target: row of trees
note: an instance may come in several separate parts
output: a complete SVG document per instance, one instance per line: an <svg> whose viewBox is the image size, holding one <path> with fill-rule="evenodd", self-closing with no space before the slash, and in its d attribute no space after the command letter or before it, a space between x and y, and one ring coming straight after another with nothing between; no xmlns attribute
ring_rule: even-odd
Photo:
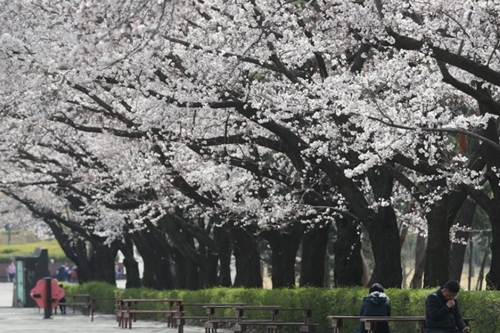
<svg viewBox="0 0 500 333"><path fill-rule="evenodd" d="M460 273L466 247L450 241L451 226L470 227L477 205L487 213L491 227L491 265L486 281L490 288L500 288L499 102L498 5L493 1L438 1L413 3L393 0L286 1L232 0L119 0L97 1L1 0L1 50L1 192L19 202L48 225L68 256L77 263L82 281L94 279L114 281L113 264L117 251L124 253L130 287L140 283L132 249L134 245L145 261L144 285L159 288L191 288L230 284L230 258L235 255L237 273L234 286L262 286L258 238L266 240L272 251L273 287L294 286L296 253L301 248L300 285L323 285L329 229L334 227L335 279L336 285L361 285L364 267L360 250L360 229L368 234L375 264L369 278L388 287L402 287L401 228L424 235L428 242L412 285L437 286Z"/></svg>

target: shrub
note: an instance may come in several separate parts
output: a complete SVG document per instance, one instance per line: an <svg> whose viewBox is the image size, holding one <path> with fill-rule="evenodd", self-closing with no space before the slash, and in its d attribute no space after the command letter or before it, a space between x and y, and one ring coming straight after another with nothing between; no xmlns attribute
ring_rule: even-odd
<svg viewBox="0 0 500 333"><path fill-rule="evenodd" d="M356 287L350 288L304 288L268 290L262 289L228 288L216 288L193 291L183 290L158 291L144 288L130 289L118 289L114 286L98 282L93 282L80 285L66 287L69 293L87 293L97 298L97 309L102 312L109 313L115 313L115 302L109 298L117 297L138 298L174 298L181 299L187 303L245 303L255 305L281 305L286 308L295 307L308 307L312 309L313 321L319 325L317 332L330 332L332 329L327 319L327 315L358 315L362 298L368 294L367 288ZM476 318L470 325L473 331L479 333L500 333L500 323L498 319L498 310L500 306L500 291L461 291L458 296L461 312L464 317ZM396 316L423 316L425 312L425 297L436 289L386 289L386 294L390 297L392 306L392 314ZM391 323L391 332L409 332L418 331L417 323ZM302 318L300 313L281 311L279 316L280 320L293 321L300 321ZM342 332L351 332L355 330L359 322L355 320L350 320L345 322ZM186 315L200 315L200 308L194 307L185 307ZM269 319L269 312L259 313L252 313L252 318L261 319ZM224 315L234 315L234 310L226 309ZM154 315L149 318L155 319Z"/></svg>

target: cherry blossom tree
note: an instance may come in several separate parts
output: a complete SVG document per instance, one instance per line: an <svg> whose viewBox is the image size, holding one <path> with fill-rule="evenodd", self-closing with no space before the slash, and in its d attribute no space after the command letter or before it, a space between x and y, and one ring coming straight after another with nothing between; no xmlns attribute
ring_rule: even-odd
<svg viewBox="0 0 500 333"><path fill-rule="evenodd" d="M136 194L151 186L157 195L134 209L120 212L138 230L149 220L155 223L179 207L188 207L187 216L194 218L219 216L231 226L253 230L281 230L294 221L305 225L314 248L326 248L325 229L335 220L340 234L349 235L346 245L354 247L358 234L351 232L362 225L369 235L376 263L371 279L389 287L400 287L402 280L399 228L402 222L428 234L425 285L441 285L449 276L450 228L467 194L488 212L493 231L492 264L488 278L489 287L500 288L498 206L498 76L498 4L494 1L443 1L405 2L389 0L283 1L233 0L153 1L112 1L56 2L40 0L27 3L20 1L2 1L2 71L3 149L4 183L14 187L16 174L22 173L21 165L9 163L9 158L18 159L21 148L37 156L46 133L51 133L51 148L61 137L85 145L111 168L105 175L118 179L111 190L100 190L102 175L88 173L81 163L72 167L71 177L82 177L78 187L88 185L92 190L84 211L99 212L116 201L116 194L125 189ZM99 219L95 228L107 231L110 239L122 234L124 219ZM457 153L455 134L481 143L475 151ZM317 262L324 262L321 253L308 257L303 247L303 265L321 270ZM493 198L486 195L482 187L486 181L493 188ZM46 178L37 175L38 187ZM321 283L304 279L303 284Z"/></svg>

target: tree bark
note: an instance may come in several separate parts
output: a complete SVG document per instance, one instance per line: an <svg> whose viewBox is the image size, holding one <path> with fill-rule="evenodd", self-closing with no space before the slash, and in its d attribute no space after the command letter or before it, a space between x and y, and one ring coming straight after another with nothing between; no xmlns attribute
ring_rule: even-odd
<svg viewBox="0 0 500 333"><path fill-rule="evenodd" d="M425 264L424 283L424 287L436 287L441 286L449 280L450 274L450 243L448 217L448 203L449 199L448 195L444 195L441 200L435 203L430 212L426 215L428 227L428 237ZM447 185L440 182L433 182L430 186L434 187Z"/></svg>
<svg viewBox="0 0 500 333"><path fill-rule="evenodd" d="M458 243L452 243L451 253L450 279L460 282L461 279L464 261L467 245L469 239L470 233L465 231L457 231L455 237L462 242ZM455 221L458 226L462 228L471 228L476 208L476 203L472 200L465 200L460 210L459 211Z"/></svg>
<svg viewBox="0 0 500 333"><path fill-rule="evenodd" d="M229 229L227 225L224 225L220 227L215 226L213 230L214 234L214 240L219 246L219 271L217 279L217 286L228 287L232 286L231 271L231 244L229 234Z"/></svg>
<svg viewBox="0 0 500 333"><path fill-rule="evenodd" d="M138 262L135 260L133 246L133 242L130 234L125 233L124 238L124 243L121 249L121 251L124 257L123 264L126 270L126 288L137 288L141 287L141 282Z"/></svg>
<svg viewBox="0 0 500 333"><path fill-rule="evenodd" d="M317 224L311 225L310 229L306 231L302 239L302 256L299 283L301 287L307 286L318 287L324 287L324 271L325 267L324 262L326 254L329 237L328 236L328 230L332 224L328 223L326 224L321 224Z"/></svg>
<svg viewBox="0 0 500 333"><path fill-rule="evenodd" d="M375 266L369 284L370 285L376 282L381 283L384 287L401 288L403 276L401 263L400 238L396 215L391 204L387 205L380 205L377 211L371 220L363 220L369 235L371 243L375 262ZM376 202L381 200L390 203L394 183L394 179L383 167L376 170L369 170L368 176Z"/></svg>
<svg viewBox="0 0 500 333"><path fill-rule="evenodd" d="M360 225L351 219L352 218L337 218L336 221L337 233L334 245L334 287L349 286L359 286L363 285L363 261L361 255L361 243L359 229Z"/></svg>
<svg viewBox="0 0 500 333"><path fill-rule="evenodd" d="M492 240L490 245L491 251L491 262L490 266L489 271L486 276L486 285L487 289L492 290L500 290L500 203L496 202L491 205L490 209L488 212L492 229Z"/></svg>
<svg viewBox="0 0 500 333"><path fill-rule="evenodd" d="M251 228L237 227L232 227L230 230L231 237L234 251L236 271L236 275L234 285L235 287L258 288L262 288L263 284L261 271L260 254L253 230Z"/></svg>
<svg viewBox="0 0 500 333"><path fill-rule="evenodd" d="M426 239L418 233L417 237L415 249L415 272L410 284L411 288L420 289L423 285L423 276L425 269L425 263Z"/></svg>
<svg viewBox="0 0 500 333"><path fill-rule="evenodd" d="M295 268L297 253L299 248L302 235L302 225L298 222L294 222L283 230L274 230L264 231L260 233L261 237L268 241L272 252L272 285L273 289L287 287L295 287Z"/></svg>

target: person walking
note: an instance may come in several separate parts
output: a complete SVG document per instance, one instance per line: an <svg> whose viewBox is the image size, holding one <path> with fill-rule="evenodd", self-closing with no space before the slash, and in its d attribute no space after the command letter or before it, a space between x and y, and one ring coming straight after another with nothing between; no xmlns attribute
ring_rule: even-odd
<svg viewBox="0 0 500 333"><path fill-rule="evenodd" d="M425 302L425 309L427 333L469 333L470 329L463 320L460 313L456 297L460 289L459 282L451 280L444 284L441 288L427 296Z"/></svg>

